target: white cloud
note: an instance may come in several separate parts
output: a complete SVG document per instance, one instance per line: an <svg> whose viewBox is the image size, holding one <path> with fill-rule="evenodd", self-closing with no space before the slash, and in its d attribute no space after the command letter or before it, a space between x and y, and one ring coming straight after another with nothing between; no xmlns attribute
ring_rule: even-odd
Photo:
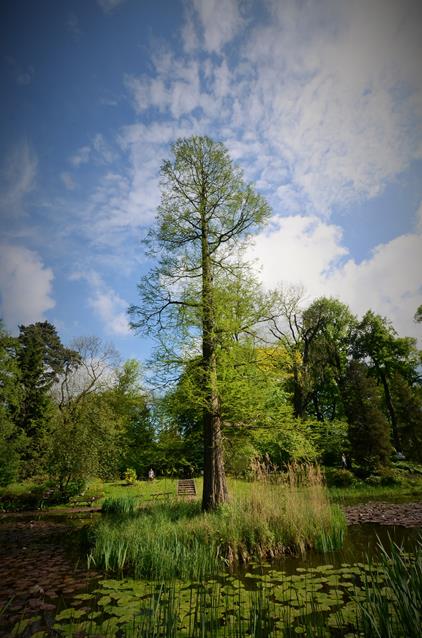
<svg viewBox="0 0 422 638"><path fill-rule="evenodd" d="M69 279L73 281L84 280L89 284L92 293L88 300L88 304L94 311L103 323L105 332L112 335L124 336L129 334L130 330L127 317L128 302L119 296L111 287L107 285L99 274L91 269L84 272L74 272Z"/></svg>
<svg viewBox="0 0 422 638"><path fill-rule="evenodd" d="M60 178L63 183L67 189L71 191L75 189L76 185L76 184L72 175L68 172L63 172L60 174Z"/></svg>
<svg viewBox="0 0 422 638"><path fill-rule="evenodd" d="M104 12L104 13L108 14L112 13L115 9L126 1L127 0L97 0L97 3L99 6Z"/></svg>
<svg viewBox="0 0 422 638"><path fill-rule="evenodd" d="M91 154L91 150L90 146L86 145L81 147L69 158L69 162L73 165L77 167L81 165L89 162Z"/></svg>
<svg viewBox="0 0 422 638"><path fill-rule="evenodd" d="M283 218L274 218L270 227L256 237L254 244L249 250L249 257L257 259L261 279L267 288L272 288L282 283L303 285L310 299L320 296L336 296L349 305L354 313L361 315L369 309L389 318L400 334L418 337L421 330L413 322L414 311L422 301L422 283L420 277L422 262L422 234L418 233L403 235L376 247L368 258L359 263L347 256L348 252L342 242L341 228L313 216L290 216Z"/></svg>
<svg viewBox="0 0 422 638"><path fill-rule="evenodd" d="M6 324L10 329L14 330L18 324L26 324L45 319L45 312L54 307L55 303L52 297L52 290L53 270L45 267L39 255L35 252L23 247L8 245L1 245L0 250L0 280L1 302L1 314Z"/></svg>
<svg viewBox="0 0 422 638"><path fill-rule="evenodd" d="M422 84L418 61L422 58L422 34L419 3L414 0L379 0L342 3L326 0L315 4L267 1L270 17L241 16L238 2L227 1L191 0L181 34L185 53L179 56L164 47L153 56L153 74L126 77L126 85L133 97L136 109L141 114L150 109L151 118L166 116L164 128L171 122L176 125L188 117L193 128L226 142L233 157L243 165L249 178L257 183L277 210L300 211L328 216L335 208L347 208L363 199L375 197L414 160L422 157ZM239 41L237 58L224 56L224 45L244 28L245 37ZM245 14L253 5L242 5ZM202 44L201 56L196 47Z"/></svg>
<svg viewBox="0 0 422 638"><path fill-rule="evenodd" d="M199 19L202 30L205 49L210 52L219 52L237 33L243 25L243 20L241 16L237 0L192 0L192 4Z"/></svg>
<svg viewBox="0 0 422 638"><path fill-rule="evenodd" d="M5 157L2 168L0 172L0 210L6 216L12 217L23 212L25 196L35 188L35 183L37 172L38 161L36 155L27 142L23 142L12 149Z"/></svg>

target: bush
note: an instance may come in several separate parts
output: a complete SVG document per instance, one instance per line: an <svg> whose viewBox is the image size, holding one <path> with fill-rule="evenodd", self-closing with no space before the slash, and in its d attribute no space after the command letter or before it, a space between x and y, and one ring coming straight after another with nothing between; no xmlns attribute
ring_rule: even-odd
<svg viewBox="0 0 422 638"><path fill-rule="evenodd" d="M137 478L136 471L132 468L127 468L125 472L123 477L126 482L128 485L132 485L136 483Z"/></svg>
<svg viewBox="0 0 422 638"><path fill-rule="evenodd" d="M331 469L330 471L326 471L326 479L328 486L333 487L350 487L353 483L355 478L352 472L346 469Z"/></svg>
<svg viewBox="0 0 422 638"><path fill-rule="evenodd" d="M368 485L372 487L380 487L381 485L381 477L377 475L373 475L367 476L364 480L364 482Z"/></svg>
<svg viewBox="0 0 422 638"><path fill-rule="evenodd" d="M380 468L377 473L380 478L381 486L391 486L396 485L400 483L400 481L393 470L389 468Z"/></svg>

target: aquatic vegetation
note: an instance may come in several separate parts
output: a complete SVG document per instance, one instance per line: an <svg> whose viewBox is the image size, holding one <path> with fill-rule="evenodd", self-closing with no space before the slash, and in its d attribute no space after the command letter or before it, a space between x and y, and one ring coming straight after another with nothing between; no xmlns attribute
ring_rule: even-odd
<svg viewBox="0 0 422 638"><path fill-rule="evenodd" d="M274 558L288 552L304 552L311 547L326 552L341 546L345 527L344 516L337 505L330 505L325 487L318 469L308 466L292 469L287 473L282 484L259 482L245 484L235 492L230 503L225 504L212 513L201 513L199 501L174 501L146 503L139 511L129 511L132 505L128 501L116 500L107 503L107 511L121 511L129 516L102 519L94 531L95 542L88 562L104 569L131 573L137 577L168 578L174 577L193 578L204 577L213 573L224 564L244 563L253 558Z"/></svg>
<svg viewBox="0 0 422 638"><path fill-rule="evenodd" d="M365 591L366 595L359 604L360 614L360 622L364 635L369 637L392 638L403 635L407 638L416 638L420 636L420 630L422 623L422 539L418 542L414 556L409 556L395 544L391 544L389 552L380 544L381 558L380 566L370 564L369 574L365 580ZM381 583L373 576L381 571ZM383 585L374 587L374 582Z"/></svg>
<svg viewBox="0 0 422 638"><path fill-rule="evenodd" d="M58 636L98 636L134 638L152 638L157 636L195 638L203 637L228 638L290 638L299 636L325 638L343 637L352 638L412 638L419 635L422 588L421 583L421 544L414 555L406 554L396 546L387 551L382 548L379 562L330 564L298 568L291 574L275 569L269 564L251 563L243 576L220 572L210 579L184 581L176 578L166 582L128 579L101 579L92 592L75 595L71 608L63 610L56 615L52 628ZM405 580L405 569L410 577Z"/></svg>

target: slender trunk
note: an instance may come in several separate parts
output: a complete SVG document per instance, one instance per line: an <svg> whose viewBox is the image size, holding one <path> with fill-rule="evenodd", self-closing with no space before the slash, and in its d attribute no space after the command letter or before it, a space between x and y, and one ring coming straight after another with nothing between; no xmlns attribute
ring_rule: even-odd
<svg viewBox="0 0 422 638"><path fill-rule="evenodd" d="M216 341L215 332L215 317L211 263L208 246L208 228L204 210L202 217L202 322L202 349L204 384L206 392L206 404L203 415L204 449L204 475L202 508L207 511L214 509L220 504L227 501L228 495L224 468L222 439L220 402L217 383Z"/></svg>
<svg viewBox="0 0 422 638"><path fill-rule="evenodd" d="M293 400L294 418L302 418L304 413L304 407L303 392L300 381L299 376L299 372L296 365L293 372L293 381L294 387L293 396Z"/></svg>
<svg viewBox="0 0 422 638"><path fill-rule="evenodd" d="M393 443L396 450L400 451L401 447L397 423L397 419L391 396L391 395L387 379L384 371L378 369L381 381L383 386L387 409L391 426Z"/></svg>

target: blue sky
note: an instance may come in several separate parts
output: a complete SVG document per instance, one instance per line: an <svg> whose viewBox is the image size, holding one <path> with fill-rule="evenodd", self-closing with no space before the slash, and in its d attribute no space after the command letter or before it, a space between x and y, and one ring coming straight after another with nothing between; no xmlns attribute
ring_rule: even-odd
<svg viewBox="0 0 422 638"><path fill-rule="evenodd" d="M369 308L389 317L400 333L418 337L421 328L413 322L413 314L422 300L422 78L422 12L419 0L300 0L156 0L92 0L43 1L5 0L0 7L1 136L0 191L0 314L14 334L18 325L45 319L54 322L66 344L75 336L95 334L113 342L124 357L146 358L151 344L129 332L126 313L128 305L137 301L136 284L149 266L141 242L152 222L159 199L159 168L173 140L196 132L225 142L232 156L272 206L273 218L248 253L260 263L259 275L265 286L302 284L308 301L319 295L337 295L360 316Z"/></svg>

